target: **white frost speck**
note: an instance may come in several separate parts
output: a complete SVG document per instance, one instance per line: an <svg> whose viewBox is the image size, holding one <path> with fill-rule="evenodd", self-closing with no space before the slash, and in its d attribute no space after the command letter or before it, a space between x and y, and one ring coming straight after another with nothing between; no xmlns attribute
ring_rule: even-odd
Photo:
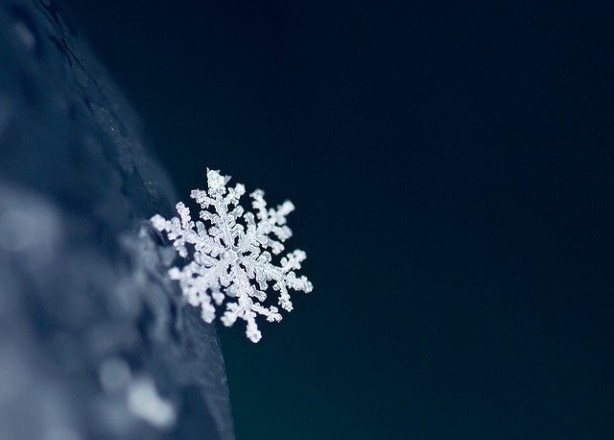
<svg viewBox="0 0 614 440"><path fill-rule="evenodd" d="M128 407L133 414L158 428L165 428L173 425L176 418L176 411L172 404L168 401L160 397L152 380L148 378L141 378L134 381L131 385L128 391Z"/></svg>

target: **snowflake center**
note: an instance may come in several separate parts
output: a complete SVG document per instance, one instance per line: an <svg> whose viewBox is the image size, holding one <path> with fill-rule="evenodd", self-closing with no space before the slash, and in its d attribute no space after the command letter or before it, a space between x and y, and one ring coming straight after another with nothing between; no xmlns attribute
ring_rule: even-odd
<svg viewBox="0 0 614 440"><path fill-rule="evenodd" d="M231 264L235 264L238 263L239 259L239 255L235 250L229 249L224 252L223 257L223 258Z"/></svg>

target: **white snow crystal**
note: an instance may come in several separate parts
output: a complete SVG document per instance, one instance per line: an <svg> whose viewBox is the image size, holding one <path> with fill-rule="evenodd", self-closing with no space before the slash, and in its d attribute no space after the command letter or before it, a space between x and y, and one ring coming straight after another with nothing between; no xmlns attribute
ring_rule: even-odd
<svg viewBox="0 0 614 440"><path fill-rule="evenodd" d="M277 307L264 305L270 283L279 296L277 304L287 311L293 309L289 290L311 292L312 285L307 278L296 274L307 254L299 249L289 253L280 259L279 266L273 263L273 255L278 255L285 249L282 243L293 235L286 223L286 216L295 209L290 200L275 208L267 208L263 190L257 190L250 194L255 213L245 211L239 202L245 191L244 185L238 183L233 187L226 187L230 177L221 175L219 171L207 170L208 190L192 190L191 196L200 206L199 220L195 221L191 218L189 208L182 203L175 205L179 216L167 220L157 214L150 220L156 229L165 233L181 257L189 261L183 268L174 267L169 270L169 276L179 282L183 294L191 305L200 307L203 320L211 324L216 315L216 308L226 306L221 320L225 326L232 326L239 317L247 322L246 335L252 342L257 342L262 338L256 322L256 315L262 315L270 322L279 322L282 318Z"/></svg>

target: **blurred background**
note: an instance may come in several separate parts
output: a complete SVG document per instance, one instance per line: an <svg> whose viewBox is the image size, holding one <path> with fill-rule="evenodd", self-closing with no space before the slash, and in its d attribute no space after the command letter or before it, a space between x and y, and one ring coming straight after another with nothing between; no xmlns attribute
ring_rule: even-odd
<svg viewBox="0 0 614 440"><path fill-rule="evenodd" d="M271 205L290 198L298 208L289 220L295 235L287 247L305 249L309 257L303 269L316 287L311 295L296 294L294 311L278 325L263 325L263 339L257 346L246 340L242 326L220 330L238 439L395 438L435 439L614 438L613 322L614 300L613 216L614 2L351 2L259 1L66 0L64 5L142 116L144 130L184 199L192 188L205 186L205 167L221 170L249 188L263 188Z"/></svg>

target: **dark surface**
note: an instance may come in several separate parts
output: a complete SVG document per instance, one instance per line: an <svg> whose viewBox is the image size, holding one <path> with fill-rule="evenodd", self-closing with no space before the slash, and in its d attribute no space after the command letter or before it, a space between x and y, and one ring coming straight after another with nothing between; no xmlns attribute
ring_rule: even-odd
<svg viewBox="0 0 614 440"><path fill-rule="evenodd" d="M304 271L314 282L314 294L296 297L296 309L278 326L263 326L263 342L248 344L240 328L221 331L238 438L284 439L351 438L472 439L614 439L613 323L614 299L613 219L613 2L444 2L162 1L68 1L99 53L139 111L163 161L185 200L190 189L204 184L204 167L218 168L246 185L265 189L271 204L290 197L298 209L289 219L296 236L288 244L306 249L308 256Z"/></svg>
<svg viewBox="0 0 614 440"><path fill-rule="evenodd" d="M223 362L214 328L204 324L193 310L185 307L165 274L173 254L149 228L145 220L158 211L168 215L176 199L165 173L143 147L137 119L72 27L68 26L54 5L48 1L0 1L0 440L163 439L231 439L233 435Z"/></svg>

